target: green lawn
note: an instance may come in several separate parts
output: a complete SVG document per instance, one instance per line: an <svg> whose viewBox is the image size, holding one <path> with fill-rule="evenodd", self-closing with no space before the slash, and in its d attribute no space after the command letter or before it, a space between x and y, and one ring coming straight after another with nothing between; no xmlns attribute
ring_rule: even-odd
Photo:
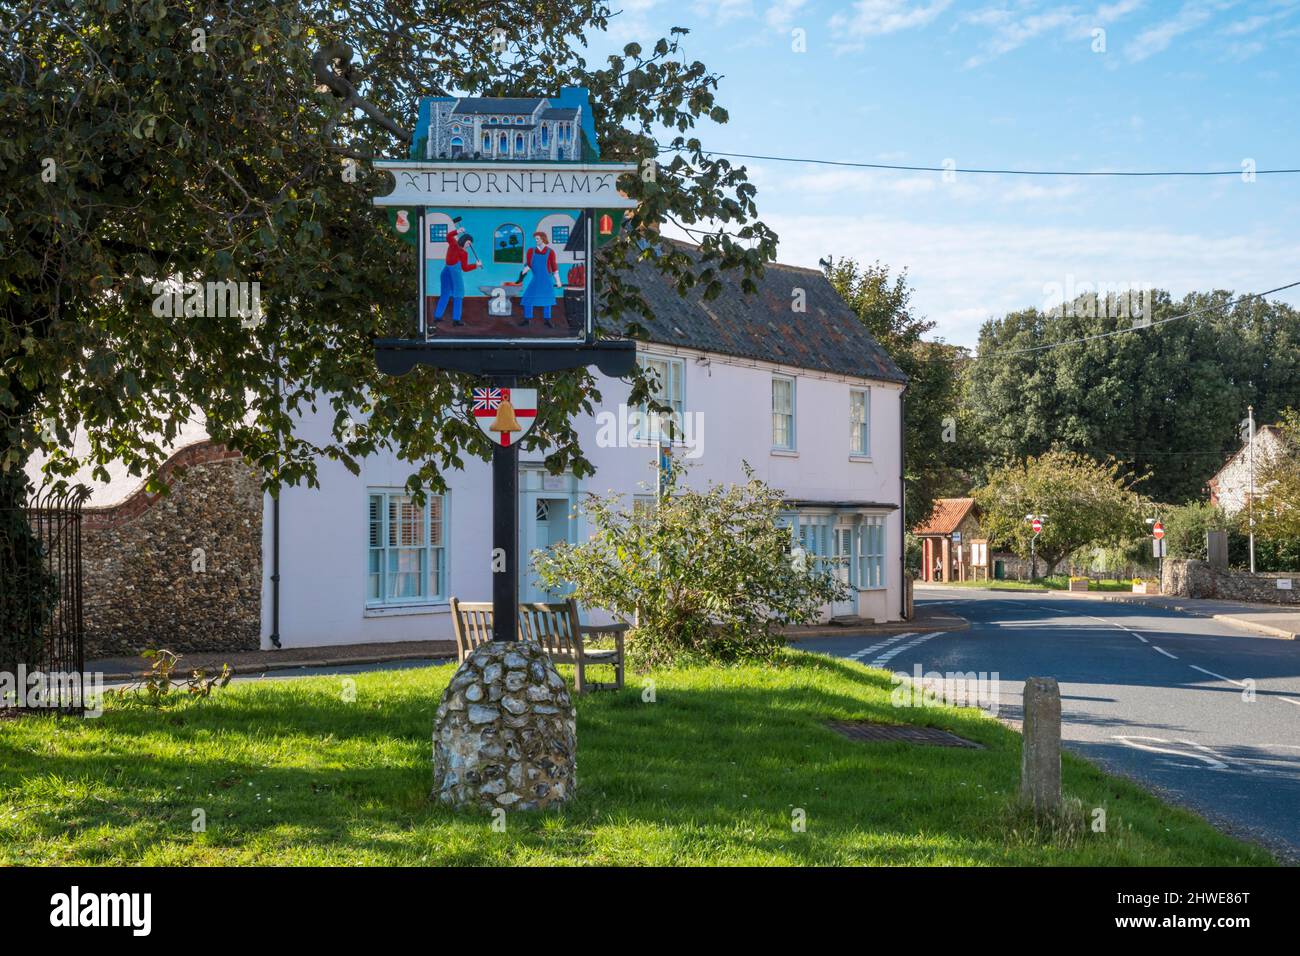
<svg viewBox="0 0 1300 956"><path fill-rule="evenodd" d="M941 586L998 590L1034 591L1043 592L1053 590L1068 590L1069 578L1064 575L1055 575L1050 577L1036 578L1030 581L1004 580L946 582ZM1092 580L1089 586L1091 591L1121 592L1132 593L1132 580Z"/></svg>
<svg viewBox="0 0 1300 956"><path fill-rule="evenodd" d="M1067 794L1107 811L1107 833L1076 827L1040 830L1012 807L1019 766L1019 736L974 710L893 708L887 674L792 650L780 666L670 671L654 675L656 702L644 703L639 678L621 694L596 694L579 699L579 797L564 811L510 815L505 832L494 832L484 814L451 811L430 803L432 716L452 666L358 675L354 702L346 702L340 677L235 684L209 699L155 710L115 706L95 720L32 718L0 722L0 864L258 864L978 864L1188 865L1269 863L1267 854L1220 834L1200 819L1068 755L1063 772ZM982 751L847 741L824 727L831 719L869 719L939 725L988 746ZM195 808L206 811L207 832L192 832ZM791 831L795 808L806 811L806 832Z"/></svg>

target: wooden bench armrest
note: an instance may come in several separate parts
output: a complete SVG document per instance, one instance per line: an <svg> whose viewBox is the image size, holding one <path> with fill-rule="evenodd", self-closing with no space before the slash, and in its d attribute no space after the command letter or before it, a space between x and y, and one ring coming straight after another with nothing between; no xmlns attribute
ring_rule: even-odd
<svg viewBox="0 0 1300 956"><path fill-rule="evenodd" d="M614 624L594 625L579 625L579 631L583 634L620 634L626 632L631 626L626 623L612 623Z"/></svg>

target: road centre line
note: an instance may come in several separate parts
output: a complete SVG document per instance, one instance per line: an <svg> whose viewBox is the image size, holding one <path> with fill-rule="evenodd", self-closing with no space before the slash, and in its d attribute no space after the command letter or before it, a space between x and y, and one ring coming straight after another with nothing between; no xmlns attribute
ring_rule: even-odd
<svg viewBox="0 0 1300 956"><path fill-rule="evenodd" d="M1193 669L1216 678L1235 685L1245 687L1244 682L1238 681L1196 665L1188 665Z"/></svg>
<svg viewBox="0 0 1300 956"><path fill-rule="evenodd" d="M1150 645L1152 649L1173 660L1179 660L1176 656L1160 647L1156 645Z"/></svg>

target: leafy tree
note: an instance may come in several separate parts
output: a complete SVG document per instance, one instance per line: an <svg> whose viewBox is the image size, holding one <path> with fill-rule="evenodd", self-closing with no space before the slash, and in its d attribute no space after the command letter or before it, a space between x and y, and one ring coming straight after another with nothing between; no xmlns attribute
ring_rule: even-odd
<svg viewBox="0 0 1300 956"><path fill-rule="evenodd" d="M684 56L678 28L648 49L633 43L598 68L581 54L586 35L608 28L608 4L528 4L465 0L294 0L273 4L220 3L209 0L50 0L0 6L0 11L0 311L0 466L12 473L39 447L50 453L49 473L67 477L81 464L123 460L134 474L151 473L185 420L201 415L211 436L240 450L263 470L267 487L315 480L317 456L339 459L356 472L358 458L395 445L412 469L411 488L443 487L443 471L490 452L490 443L452 404L466 377L421 368L397 380L376 372L371 340L404 331L413 313L414 256L370 202L388 189L366 160L406 154L418 97L437 94L528 95L576 84L590 89L603 158L627 161L657 160L654 177L628 176L619 184L642 204L611 249L601 305L608 320L635 333L649 306L627 278L630 260L647 257L681 290L700 283L707 298L720 293L719 270L741 269L744 287L775 251L775 235L756 220L755 191L743 169L704 154L690 131L702 120L727 121L715 98L719 77ZM546 449L549 467L590 474L570 419L600 400L593 376L583 371L543 377L548 401L524 446ZM157 315L157 282L260 282L263 321ZM701 237L700 265L657 235L663 221L713 224ZM333 433L323 439L294 432L295 416L321 405L333 411ZM74 431L89 444L80 461L69 450ZM631 401L643 400L647 384L638 370ZM662 153L653 132L670 130Z"/></svg>
<svg viewBox="0 0 1300 956"><path fill-rule="evenodd" d="M843 588L826 570L806 564L807 558L792 548L792 534L777 520L786 507L783 493L757 480L747 465L745 484L711 485L704 491L687 488L676 470L656 506L626 508L621 495L589 496L581 506L594 533L581 545L562 542L533 557L538 578L549 588L572 588L581 605L602 608L637 624L626 651L633 665L642 668L705 660L726 662L770 658L783 643L778 627L815 620L822 606L840 596Z"/></svg>
<svg viewBox="0 0 1300 956"><path fill-rule="evenodd" d="M993 470L984 485L973 492L982 510L982 529L995 547L1007 547L1022 557L1030 557L1033 532L1026 514L1047 514L1035 550L1045 564L1044 575L1050 575L1061 560L1084 546L1117 547L1126 539L1143 534L1144 502L1132 488L1136 482L1125 475L1115 461L1100 463L1074 452L1053 451Z"/></svg>
<svg viewBox="0 0 1300 956"><path fill-rule="evenodd" d="M1158 289L1151 294L1151 328L1134 328L1134 318L1082 296L1069 308L1046 313L1033 308L988 321L981 330L978 352L965 377L963 401L991 465L1006 464L1059 447L1098 459L1114 458L1133 470L1151 475L1145 490L1156 500L1178 503L1202 498L1205 483L1239 444L1239 424L1251 402L1266 421L1300 393L1300 313L1288 305L1255 299L1230 305L1231 292L1194 293L1177 302ZM1198 309L1209 310L1191 317L1165 322L1174 316ZM1089 336L1095 338L1054 348L1048 345Z"/></svg>
<svg viewBox="0 0 1300 956"><path fill-rule="evenodd" d="M1166 551L1169 557L1207 560L1206 532L1214 530L1229 530L1231 522L1218 507L1205 502L1190 502L1185 505L1161 508L1161 520L1165 530Z"/></svg>
<svg viewBox="0 0 1300 956"><path fill-rule="evenodd" d="M938 497L962 495L970 482L965 470L972 456L974 431L965 427L959 407L961 370L970 357L965 350L942 342L922 339L936 324L913 314L906 271L891 277L889 267L878 262L864 267L847 257L834 262L827 273L832 284L876 340L909 378L905 395L905 481L907 524L915 526L928 518Z"/></svg>

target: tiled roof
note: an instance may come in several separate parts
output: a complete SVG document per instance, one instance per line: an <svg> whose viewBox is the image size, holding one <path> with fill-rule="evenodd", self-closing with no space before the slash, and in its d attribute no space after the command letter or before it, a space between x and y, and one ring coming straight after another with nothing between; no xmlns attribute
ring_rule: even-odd
<svg viewBox="0 0 1300 956"><path fill-rule="evenodd" d="M543 111L541 115L541 119L572 119L577 117L579 111L575 108L569 107L551 107Z"/></svg>
<svg viewBox="0 0 1300 956"><path fill-rule="evenodd" d="M487 98L467 97L459 100L452 113L463 114L529 114L542 102L541 98Z"/></svg>
<svg viewBox="0 0 1300 956"><path fill-rule="evenodd" d="M655 313L653 319L638 318L653 342L862 378L903 383L907 378L851 311L821 271L773 263L767 265L753 296L741 291L739 270L719 270L724 289L719 297L705 302L700 285L681 296L670 281L650 262L638 261L627 280L638 287ZM795 289L803 289L804 312L792 311ZM673 243L695 258L699 247L684 243Z"/></svg>
<svg viewBox="0 0 1300 956"><path fill-rule="evenodd" d="M919 535L947 535L958 529L961 523L975 505L975 499L967 497L965 498L942 498L936 500L933 512L925 523L916 527L912 533Z"/></svg>

